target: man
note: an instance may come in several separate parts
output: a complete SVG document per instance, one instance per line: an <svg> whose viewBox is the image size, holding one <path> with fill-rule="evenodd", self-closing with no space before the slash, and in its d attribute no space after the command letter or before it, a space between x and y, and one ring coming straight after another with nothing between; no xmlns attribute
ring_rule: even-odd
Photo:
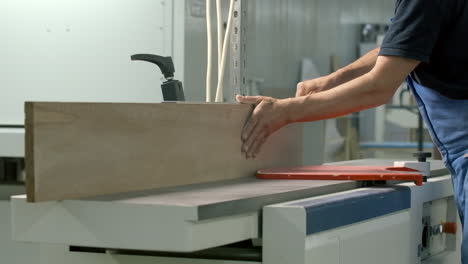
<svg viewBox="0 0 468 264"><path fill-rule="evenodd" d="M246 124L241 135L243 141L242 150L247 158L255 158L267 137L275 131L290 123L320 120L339 116L381 105L387 102L405 79L413 93L431 135L452 175L455 196L462 224L466 227L468 219L468 203L466 203L468 187L468 106L468 0L397 0L395 15L381 47L372 51L350 65L327 76L299 83L297 87L296 97L280 100L268 97L254 96L237 96L238 102L255 105L255 109ZM462 263L468 264L468 228L463 230Z"/></svg>

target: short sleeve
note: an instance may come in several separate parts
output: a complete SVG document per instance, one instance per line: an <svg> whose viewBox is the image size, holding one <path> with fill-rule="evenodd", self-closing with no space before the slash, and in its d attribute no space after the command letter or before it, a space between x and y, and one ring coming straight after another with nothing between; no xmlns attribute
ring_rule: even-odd
<svg viewBox="0 0 468 264"><path fill-rule="evenodd" d="M429 62L433 50L444 26L444 15L448 6L439 0L400 0L397 5L394 17L382 44L379 55L396 56L417 60L423 62Z"/></svg>

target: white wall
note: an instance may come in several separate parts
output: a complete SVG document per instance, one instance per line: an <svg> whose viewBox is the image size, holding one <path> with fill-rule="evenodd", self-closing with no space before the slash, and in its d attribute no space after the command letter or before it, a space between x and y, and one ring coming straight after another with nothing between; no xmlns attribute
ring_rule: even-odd
<svg viewBox="0 0 468 264"><path fill-rule="evenodd" d="M0 0L0 124L23 124L23 104L24 100L71 101L157 102L162 100L160 88L161 75L157 67L141 62L131 62L130 55L137 53L152 53L164 55L171 55L172 38L171 33L171 19L165 19L171 12L170 1L136 0L79 0Z"/></svg>

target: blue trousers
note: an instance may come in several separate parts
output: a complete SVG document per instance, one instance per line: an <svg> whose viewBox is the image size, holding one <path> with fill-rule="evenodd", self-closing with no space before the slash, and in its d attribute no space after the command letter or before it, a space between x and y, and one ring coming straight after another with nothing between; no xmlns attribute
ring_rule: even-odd
<svg viewBox="0 0 468 264"><path fill-rule="evenodd" d="M455 199L461 221L463 227L468 227L468 209L468 203L466 199L468 198L468 157L464 156L468 153L468 100L456 100L448 98L433 90L419 84L413 79L410 76L407 80L408 85L412 91L424 120L432 138L441 153L446 166L451 173ZM468 264L468 228L463 228L463 237L461 252L462 264Z"/></svg>

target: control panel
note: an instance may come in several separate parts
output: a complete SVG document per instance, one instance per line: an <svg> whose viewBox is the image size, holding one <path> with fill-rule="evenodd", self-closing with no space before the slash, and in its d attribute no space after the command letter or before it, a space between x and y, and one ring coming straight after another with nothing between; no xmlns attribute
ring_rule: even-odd
<svg viewBox="0 0 468 264"><path fill-rule="evenodd" d="M420 248L420 252L421 260L424 260L436 255L441 254L447 251L454 251L456 246L457 218L456 206L453 197L448 197L424 203L423 207L422 228L422 238Z"/></svg>

